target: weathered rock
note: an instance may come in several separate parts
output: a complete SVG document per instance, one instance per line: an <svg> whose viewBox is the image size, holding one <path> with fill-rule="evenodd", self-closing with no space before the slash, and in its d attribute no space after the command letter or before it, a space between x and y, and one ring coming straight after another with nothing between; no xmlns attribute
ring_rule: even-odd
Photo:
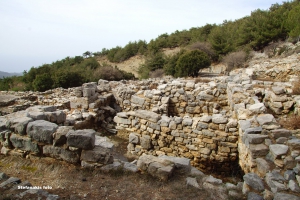
<svg viewBox="0 0 300 200"><path fill-rule="evenodd" d="M298 183L294 180L289 180L289 181L288 185L291 191L295 192L300 193L300 188Z"/></svg>
<svg viewBox="0 0 300 200"><path fill-rule="evenodd" d="M66 150L60 147L51 146L49 145L45 145L43 148L43 154L57 159L61 159L68 162L73 163L75 164L79 162L79 155L75 152L71 152L73 151Z"/></svg>
<svg viewBox="0 0 300 200"><path fill-rule="evenodd" d="M125 162L123 167L125 171L129 171L134 173L138 172L138 168L136 164L131 163L127 162Z"/></svg>
<svg viewBox="0 0 300 200"><path fill-rule="evenodd" d="M246 128L244 133L247 134L260 134L262 130L262 127L255 127L253 128Z"/></svg>
<svg viewBox="0 0 300 200"><path fill-rule="evenodd" d="M131 120L126 118L120 118L122 117L115 116L114 118L114 122L119 124L123 124L127 125L131 124Z"/></svg>
<svg viewBox="0 0 300 200"><path fill-rule="evenodd" d="M99 146L108 150L112 152L114 148L114 145L109 138L105 137L100 137L102 136L95 135L95 146Z"/></svg>
<svg viewBox="0 0 300 200"><path fill-rule="evenodd" d="M256 119L261 126L267 124L273 123L273 122L275 123L276 121L273 115L269 114L261 114L257 116Z"/></svg>
<svg viewBox="0 0 300 200"><path fill-rule="evenodd" d="M4 189L9 188L16 184L20 183L22 181L18 178L14 177L11 177L9 178L0 184L0 189Z"/></svg>
<svg viewBox="0 0 300 200"><path fill-rule="evenodd" d="M221 114L216 114L212 115L212 122L218 124L226 124L228 121L228 119Z"/></svg>
<svg viewBox="0 0 300 200"><path fill-rule="evenodd" d="M111 151L107 149L99 146L95 146L95 148L91 150L82 150L82 151L81 155L80 160L88 162L98 163L105 164L109 164L113 163L113 157L110 152Z"/></svg>
<svg viewBox="0 0 300 200"><path fill-rule="evenodd" d="M178 169L182 172L190 173L189 172L191 171L191 167L190 160L187 158L177 157L162 155L157 158L159 158L165 160L167 160L175 164L176 169Z"/></svg>
<svg viewBox="0 0 300 200"><path fill-rule="evenodd" d="M134 113L135 116L140 118L148 120L152 122L159 122L157 121L161 118L159 114L158 116L158 114L151 111L143 110L136 110Z"/></svg>
<svg viewBox="0 0 300 200"><path fill-rule="evenodd" d="M263 176L262 177L269 171L270 171L270 166L269 164L265 159L261 158L256 158L257 168L259 175Z"/></svg>
<svg viewBox="0 0 300 200"><path fill-rule="evenodd" d="M268 146L267 146L263 144L250 144L249 147L249 149L253 158L262 157L267 155L269 151L269 150Z"/></svg>
<svg viewBox="0 0 300 200"><path fill-rule="evenodd" d="M252 105L248 108L251 112L258 114L263 113L266 111L266 108L263 103L257 103Z"/></svg>
<svg viewBox="0 0 300 200"><path fill-rule="evenodd" d="M253 189L257 191L261 191L260 192L264 190L264 185L262 180L257 174L253 173L247 173L249 174L245 174L243 177L244 180L247 184L248 185Z"/></svg>
<svg viewBox="0 0 300 200"><path fill-rule="evenodd" d="M129 136L129 143L138 144L139 142L139 136L138 135L134 133L130 133Z"/></svg>
<svg viewBox="0 0 300 200"><path fill-rule="evenodd" d="M186 182L187 186L191 186L197 188L199 188L200 187L196 179L196 178L187 177L186 180Z"/></svg>
<svg viewBox="0 0 300 200"><path fill-rule="evenodd" d="M26 131L29 137L36 141L45 143L52 144L53 138L52 136L55 131L56 131L58 127L59 126L55 124L44 120L36 120L38 121L29 122L27 126L27 131Z"/></svg>
<svg viewBox="0 0 300 200"><path fill-rule="evenodd" d="M25 135L26 134L26 130L28 123L33 121L33 119L28 117L22 117L18 118L12 118L7 121L7 127L8 127L13 131L22 135Z"/></svg>
<svg viewBox="0 0 300 200"><path fill-rule="evenodd" d="M15 148L20 149L25 151L29 151L33 153L39 153L40 151L38 146L37 143L33 142L32 142L31 138L25 137L26 136L21 136L16 134L12 134L10 138L10 140L12 144Z"/></svg>
<svg viewBox="0 0 300 200"><path fill-rule="evenodd" d="M280 137L287 137L291 136L291 131L290 131L286 129L274 129L276 130L271 130L271 134L274 139L276 139Z"/></svg>
<svg viewBox="0 0 300 200"><path fill-rule="evenodd" d="M298 196L296 196L291 194L283 193L279 193L279 192L275 194L274 199L275 200L300 200L300 197Z"/></svg>
<svg viewBox="0 0 300 200"><path fill-rule="evenodd" d="M203 181L207 183L213 184L214 185L218 185L222 184L222 180L220 179L218 179L210 175L207 177L203 178Z"/></svg>
<svg viewBox="0 0 300 200"><path fill-rule="evenodd" d="M273 92L277 95L280 95L285 93L285 88L284 87L274 86L272 88Z"/></svg>
<svg viewBox="0 0 300 200"><path fill-rule="evenodd" d="M287 189L287 188L285 184L285 180L278 172L274 171L270 172L272 173L267 173L265 178L266 182L271 189L272 192L275 193L282 191L288 190Z"/></svg>
<svg viewBox="0 0 300 200"><path fill-rule="evenodd" d="M277 158L282 155L286 155L288 151L289 147L287 145L279 144L274 144L269 146L270 150L270 151L274 157L275 158Z"/></svg>
<svg viewBox="0 0 300 200"><path fill-rule="evenodd" d="M95 131L91 129L86 129L82 130L77 130L75 131L71 130L67 135L67 145L73 147L80 148L85 150L89 150L94 148L95 146Z"/></svg>
<svg viewBox="0 0 300 200"><path fill-rule="evenodd" d="M67 133L74 128L71 126L60 126L53 135L53 144L54 146L58 146L61 145L66 144L67 140Z"/></svg>
<svg viewBox="0 0 300 200"><path fill-rule="evenodd" d="M247 200L264 200L263 197L253 192L249 192L247 196Z"/></svg>
<svg viewBox="0 0 300 200"><path fill-rule="evenodd" d="M287 144L290 148L292 150L300 150L300 139L295 138L295 139L288 140Z"/></svg>
<svg viewBox="0 0 300 200"><path fill-rule="evenodd" d="M161 163L157 162L153 162L149 164L147 171L149 174L162 180L163 181L167 181L168 179L171 175L174 169L174 166L172 165L168 165L166 166Z"/></svg>
<svg viewBox="0 0 300 200"><path fill-rule="evenodd" d="M138 96L132 95L131 98L131 103L135 104L141 107L142 107L145 101L145 99Z"/></svg>
<svg viewBox="0 0 300 200"><path fill-rule="evenodd" d="M144 136L140 137L140 141L142 148L146 149L147 150L151 148L151 139L149 135L142 135Z"/></svg>

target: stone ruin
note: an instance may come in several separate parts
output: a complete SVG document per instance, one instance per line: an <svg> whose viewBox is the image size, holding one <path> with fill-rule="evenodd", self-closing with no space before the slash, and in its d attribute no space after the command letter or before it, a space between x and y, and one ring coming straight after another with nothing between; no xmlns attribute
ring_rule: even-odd
<svg viewBox="0 0 300 200"><path fill-rule="evenodd" d="M252 79L253 75L261 72L255 63L254 67L235 71L229 76L221 76L208 79L204 82L199 82L192 79L175 79L166 77L162 80L151 79L142 81L122 81L118 82L101 80L97 83L86 83L80 87L65 89L59 88L44 92L1 92L1 96L8 97L0 103L3 115L0 119L0 129L1 153L6 155L37 156L48 156L75 164L79 163L84 167L101 167L105 170L113 169L121 166L130 171L136 172L140 170L145 171L165 181L175 169L189 172L197 170L225 175L236 173L241 169L245 174L240 188L246 195L263 195L265 199L288 197L292 199L299 199L300 167L300 130L289 130L282 127L278 122L277 117L293 112L300 115L300 95L292 95L292 82L260 81ZM116 134L120 131L126 132L128 140L127 154L135 157L137 160L131 163L114 159L112 155L113 144L110 140L94 130L98 126L112 134ZM300 69L299 64L293 64L294 68ZM290 76L294 75L292 70Z"/></svg>

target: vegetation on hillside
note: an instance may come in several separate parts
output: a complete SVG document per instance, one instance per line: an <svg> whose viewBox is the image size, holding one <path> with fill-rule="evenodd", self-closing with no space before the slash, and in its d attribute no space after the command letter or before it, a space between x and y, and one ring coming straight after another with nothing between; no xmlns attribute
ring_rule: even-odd
<svg viewBox="0 0 300 200"><path fill-rule="evenodd" d="M182 76L193 76L197 75L195 71L185 73L184 70L191 67L189 63L195 62L207 64L199 64L197 68L207 67L209 62L218 62L222 61L227 63L229 70L236 67L242 67L251 50L261 50L268 45L280 41L298 42L300 38L300 0L296 0L279 4L274 4L267 10L256 9L250 15L233 21L224 20L222 24L207 24L201 27L194 27L188 30L176 31L170 34L165 33L152 40L148 43L142 40L130 42L123 47L118 46L111 49L102 48L102 51L93 53L89 51L84 52L82 56L68 57L50 64L45 64L38 67L33 67L27 72L25 71L22 78L14 77L11 79L6 78L0 79L0 90L37 90L42 91L57 87L62 87L67 88L81 85L83 82L96 81L100 78L111 80L131 79L134 78L133 74L125 72L115 67L107 65L101 66L95 58L98 56L106 56L110 62L117 63L122 62L136 55L140 55L145 56L146 62L140 66L139 71L140 78L147 78L150 76L162 76L162 70L165 75ZM181 47L182 51L172 56L165 56L162 52L162 48L174 48Z"/></svg>

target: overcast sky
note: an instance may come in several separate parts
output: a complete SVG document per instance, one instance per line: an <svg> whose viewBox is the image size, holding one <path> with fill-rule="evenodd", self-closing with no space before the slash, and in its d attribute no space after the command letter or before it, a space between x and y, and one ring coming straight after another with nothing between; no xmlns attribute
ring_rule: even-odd
<svg viewBox="0 0 300 200"><path fill-rule="evenodd" d="M37 67L43 64L50 63L64 58L68 56L73 57L77 55L81 55L86 51L90 51L95 52L100 51L104 48L111 48L117 46L124 46L130 41L146 40L148 42L164 32L169 34L177 30L189 29L192 27L200 27L208 23L214 23L219 24L226 20L235 20L251 14L256 9L267 9L273 4L283 2L276 0L211 0L209 1L193 0L78 0L0 0L0 71L11 72L22 72L25 70L29 70L32 66Z"/></svg>

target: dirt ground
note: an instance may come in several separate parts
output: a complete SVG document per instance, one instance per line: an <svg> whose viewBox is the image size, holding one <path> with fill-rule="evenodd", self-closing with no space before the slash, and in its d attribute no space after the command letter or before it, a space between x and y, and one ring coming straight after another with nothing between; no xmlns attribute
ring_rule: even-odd
<svg viewBox="0 0 300 200"><path fill-rule="evenodd" d="M79 166L72 165L62 161L58 161L50 158L35 158L27 159L19 157L0 155L0 172L5 172L7 175L17 177L23 181L27 180L34 186L49 186L53 188L46 191L50 193L59 195L61 199L70 199L74 200L81 199L113 199L142 199L146 200L161 199L186 199L190 200L195 199L201 200L214 199L218 199L218 196L213 196L207 191L186 186L185 176L181 175L175 175L166 182L162 182L149 176L148 174L136 173L135 174L122 171L123 170L105 173L97 169L84 169Z"/></svg>

